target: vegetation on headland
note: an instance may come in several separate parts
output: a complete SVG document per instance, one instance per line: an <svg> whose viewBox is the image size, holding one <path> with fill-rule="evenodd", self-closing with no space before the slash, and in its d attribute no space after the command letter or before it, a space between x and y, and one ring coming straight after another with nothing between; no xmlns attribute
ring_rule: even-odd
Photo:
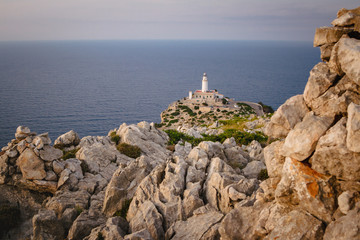
<svg viewBox="0 0 360 240"><path fill-rule="evenodd" d="M132 145L125 143L119 143L117 146L117 150L121 153L131 158L136 158L141 156L141 150L138 146Z"/></svg>
<svg viewBox="0 0 360 240"><path fill-rule="evenodd" d="M267 140L267 136L260 132L250 133L233 129L227 129L222 133L218 135L210 135L202 134L203 138L195 138L186 134L179 132L180 131L169 129L171 130L165 130L169 137L168 145L175 145L181 140L191 143L193 146L197 146L200 142L205 141L209 141L218 142L222 143L228 138L234 137L237 144L242 145L246 145L250 144L254 140L264 144Z"/></svg>

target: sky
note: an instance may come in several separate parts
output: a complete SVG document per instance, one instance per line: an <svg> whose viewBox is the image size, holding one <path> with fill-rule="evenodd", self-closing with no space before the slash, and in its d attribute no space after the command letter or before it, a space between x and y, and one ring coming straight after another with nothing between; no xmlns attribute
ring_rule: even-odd
<svg viewBox="0 0 360 240"><path fill-rule="evenodd" d="M160 39L223 40L273 40L312 41L316 27L330 26L330 22L336 18L337 11L341 8L351 9L360 6L360 2L355 0L203 0L0 0L0 41L53 40L106 40L129 39Z"/></svg>

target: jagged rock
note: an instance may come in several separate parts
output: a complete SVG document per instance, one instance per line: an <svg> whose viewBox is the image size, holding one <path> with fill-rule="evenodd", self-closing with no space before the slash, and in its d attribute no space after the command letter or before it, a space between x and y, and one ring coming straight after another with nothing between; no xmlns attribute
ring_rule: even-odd
<svg viewBox="0 0 360 240"><path fill-rule="evenodd" d="M52 162L52 167L55 173L59 175L64 169L65 168L65 164L61 161L58 161L56 160Z"/></svg>
<svg viewBox="0 0 360 240"><path fill-rule="evenodd" d="M275 198L275 192L278 182L279 184L280 178L281 177L272 177L262 181L259 185L262 190L263 190L262 197L264 201L273 201ZM260 194L259 192L256 198L258 199L260 198L259 194Z"/></svg>
<svg viewBox="0 0 360 240"><path fill-rule="evenodd" d="M70 229L68 234L68 238L70 239L77 240L81 240L83 239L90 234L92 229L106 222L105 218L100 216L96 214L91 214L88 210L84 210L76 219Z"/></svg>
<svg viewBox="0 0 360 240"><path fill-rule="evenodd" d="M11 148L5 152L8 157L11 158L15 158L18 154L18 150L17 152L16 146L15 146Z"/></svg>
<svg viewBox="0 0 360 240"><path fill-rule="evenodd" d="M150 201L145 201L140 207L136 214L131 220L129 226L131 230L131 232L135 232L143 229L147 229L154 240L155 239L163 239L164 237L164 231L162 225L163 220L162 216L157 210L154 204Z"/></svg>
<svg viewBox="0 0 360 240"><path fill-rule="evenodd" d="M314 113L318 115L336 116L337 115L345 115L347 111L348 105L352 102L356 103L360 103L360 97L358 93L359 91L359 86L355 84L345 75L335 86L331 87L323 94L317 98L312 100L307 103Z"/></svg>
<svg viewBox="0 0 360 240"><path fill-rule="evenodd" d="M143 179L149 174L153 167L152 166L149 159L143 156L134 161L124 168L120 166L113 175L106 189L104 202L103 207L103 211L108 217L114 214L122 208L125 201L132 198L138 186Z"/></svg>
<svg viewBox="0 0 360 240"><path fill-rule="evenodd" d="M9 171L8 160L8 156L6 154L2 154L1 156L0 154L0 184L4 184L6 181L7 176L8 178Z"/></svg>
<svg viewBox="0 0 360 240"><path fill-rule="evenodd" d="M216 225L218 223L222 220L223 216L220 212L212 210L213 211L207 211L204 213L196 214L190 218L185 221L178 221L172 225L166 233L165 239L171 239L175 240L179 239L191 239L198 240L203 239L204 235L209 231L210 231L212 226ZM217 231L216 228L213 232L214 235L216 235ZM207 236L210 237L212 236Z"/></svg>
<svg viewBox="0 0 360 240"><path fill-rule="evenodd" d="M61 223L57 218L54 211L51 210L41 209L38 214L33 217L33 239L36 240L48 239L51 240L63 240L65 235L64 230Z"/></svg>
<svg viewBox="0 0 360 240"><path fill-rule="evenodd" d="M334 73L330 72L330 70L329 66L325 63L321 62L314 66L312 70L310 72L310 76L304 90L304 99L307 104L314 99L318 97L324 93L333 83L335 80L337 75Z"/></svg>
<svg viewBox="0 0 360 240"><path fill-rule="evenodd" d="M224 147L221 143L217 142L206 141L202 141L198 146L200 148L204 150L207 154L209 159L216 157L218 157L221 159L226 160L226 158L223 149L224 151Z"/></svg>
<svg viewBox="0 0 360 240"><path fill-rule="evenodd" d="M265 134L271 137L276 138L282 138L286 137L289 132L297 123L302 121L303 118L309 111L305 103L302 95L297 95L290 98L282 105L278 109L271 118L270 123L266 126L265 130Z"/></svg>
<svg viewBox="0 0 360 240"><path fill-rule="evenodd" d="M223 146L226 148L231 148L237 146L236 142L234 137L230 137L232 138L228 138L223 142Z"/></svg>
<svg viewBox="0 0 360 240"><path fill-rule="evenodd" d="M333 122L333 118L325 116L315 116L313 112L311 112L306 115L301 123L297 124L293 130L291 130L285 140L284 144L282 148L282 154L285 156L291 157L298 160L298 161L302 161L309 157L314 150L315 150L316 144L320 137L323 135Z"/></svg>
<svg viewBox="0 0 360 240"><path fill-rule="evenodd" d="M52 171L47 171L46 174L45 180L48 181L57 181L57 175Z"/></svg>
<svg viewBox="0 0 360 240"><path fill-rule="evenodd" d="M125 240L154 240L151 236L151 235L147 229L142 229L144 230L141 230L137 232L135 232L125 236L124 239Z"/></svg>
<svg viewBox="0 0 360 240"><path fill-rule="evenodd" d="M322 60L326 62L329 62L331 55L332 50L334 46L334 44L325 44L321 46L320 45L321 59Z"/></svg>
<svg viewBox="0 0 360 240"><path fill-rule="evenodd" d="M141 122L136 125L130 125L122 124L117 131L117 134L121 137L121 141L129 144L138 146L142 151L146 155L154 159L161 159L165 160L167 158L168 150L166 150L166 146L168 141L168 137L166 133L155 128L153 123L150 124L146 122Z"/></svg>
<svg viewBox="0 0 360 240"><path fill-rule="evenodd" d="M109 218L104 226L100 226L92 230L90 235L83 240L98 240L100 236L104 239L109 240L123 240L123 237L126 235L127 223L125 220L120 217L113 217Z"/></svg>
<svg viewBox="0 0 360 240"><path fill-rule="evenodd" d="M71 130L70 131L64 134L63 134L57 138L54 142L54 146L57 146L62 148L71 146L75 146L79 144L80 143L80 139L78 135L75 131Z"/></svg>
<svg viewBox="0 0 360 240"><path fill-rule="evenodd" d="M44 162L36 156L36 155L33 150L29 149L26 149L19 157L16 162L17 166L19 166L20 169L24 178L29 180L36 179L40 180L45 178L46 177L46 173L44 169Z"/></svg>
<svg viewBox="0 0 360 240"><path fill-rule="evenodd" d="M285 160L285 157L281 155L281 150L284 143L284 141L276 141L264 148L264 154L265 162L268 174L271 177L281 177L282 170L283 164Z"/></svg>
<svg viewBox="0 0 360 240"><path fill-rule="evenodd" d="M327 227L325 231L324 238L322 239L327 240L339 239L354 240L359 239L360 231L360 204L358 203L356 207L353 210L349 211L347 215L341 217L335 221L330 223Z"/></svg>
<svg viewBox="0 0 360 240"><path fill-rule="evenodd" d="M329 67L339 75L343 75L345 74L356 84L360 85L360 61L354 59L360 59L360 40L352 38L341 38L335 45L333 49L329 63Z"/></svg>
<svg viewBox="0 0 360 240"><path fill-rule="evenodd" d="M17 140L21 140L24 139L31 134L30 129L28 127L24 126L18 126L16 130L15 137Z"/></svg>
<svg viewBox="0 0 360 240"><path fill-rule="evenodd" d="M353 194L348 191L345 191L339 195L338 200L339 209L342 213L346 215L351 209L351 199L353 196Z"/></svg>
<svg viewBox="0 0 360 240"><path fill-rule="evenodd" d="M186 142L183 144L182 142L178 142L175 146L175 150L174 155L181 156L183 156L184 157L188 155L192 149L192 147L190 143Z"/></svg>
<svg viewBox="0 0 360 240"><path fill-rule="evenodd" d="M248 159L247 159L242 155L245 155L245 152L238 146L233 146L235 147L225 148L224 152L228 163L228 164L234 168L238 167L240 168L244 167L248 163Z"/></svg>
<svg viewBox="0 0 360 240"><path fill-rule="evenodd" d="M332 25L336 27L347 27L353 25L357 22L357 18L360 16L352 12L347 12L340 16L336 19L331 22Z"/></svg>
<svg viewBox="0 0 360 240"><path fill-rule="evenodd" d="M275 239L281 240L292 239L301 239L316 240L321 239L324 233L322 227L322 222L309 214L295 210L280 218L277 223L275 227L271 232L264 240Z"/></svg>
<svg viewBox="0 0 360 240"><path fill-rule="evenodd" d="M294 159L287 157L285 161L281 180L277 186L275 193L276 201L282 205L291 207L295 206L308 212L320 219L328 223L331 222L331 216L335 208L334 192L332 186L332 179L315 171L304 164Z"/></svg>
<svg viewBox="0 0 360 240"><path fill-rule="evenodd" d="M51 140L48 135L48 133L43 133L38 135L33 139L32 143L38 150L43 149L44 146L47 145L51 144Z"/></svg>
<svg viewBox="0 0 360 240"><path fill-rule="evenodd" d="M74 209L75 207L79 209L87 209L89 205L90 194L83 190L79 190L81 191L72 192L68 191L57 191L53 197L46 203L46 208L50 210L54 210L57 216L62 216L63 212L67 209L69 208Z"/></svg>
<svg viewBox="0 0 360 240"><path fill-rule="evenodd" d="M63 152L60 150L48 145L45 145L42 150L39 151L40 155L41 156L39 157L45 161L52 161L61 158L63 156Z"/></svg>
<svg viewBox="0 0 360 240"><path fill-rule="evenodd" d="M329 27L320 27L322 28L317 28L315 33L314 40L314 44L313 42L314 47L323 46L321 45L327 44L336 43L343 35L352 31L354 29L349 28Z"/></svg>
<svg viewBox="0 0 360 240"><path fill-rule="evenodd" d="M53 181L37 180L32 180L32 181L24 179L20 179L22 180L19 180L18 184L24 186L25 188L39 192L44 192L55 193L57 189L57 182Z"/></svg>
<svg viewBox="0 0 360 240"><path fill-rule="evenodd" d="M357 105L353 103L351 103L348 108L348 115L347 126L346 128L347 130L346 145L349 150L359 153L360 151L359 141L360 139L360 105Z"/></svg>
<svg viewBox="0 0 360 240"><path fill-rule="evenodd" d="M266 167L264 163L260 161L253 161L249 163L248 163L244 169L243 170L243 174L248 178L257 178L261 170L266 169Z"/></svg>
<svg viewBox="0 0 360 240"><path fill-rule="evenodd" d="M327 131L325 135L320 138L318 143L314 155L310 159L310 163L312 164L312 168L318 172L324 174L330 174L335 176L340 179L347 180L360 180L360 153L356 153L349 151L346 145L346 134L347 136L346 127L347 118L342 118L331 128Z"/></svg>
<svg viewBox="0 0 360 240"><path fill-rule="evenodd" d="M199 182L191 183L193 182L187 182L185 191L184 192L184 197L182 205L183 205L183 208L186 218L188 218L192 216L194 211L200 207L204 206L204 203L200 195L202 188L202 184L200 184L200 180ZM188 167L191 168L191 167L192 166Z"/></svg>
<svg viewBox="0 0 360 240"><path fill-rule="evenodd" d="M190 152L188 155L188 159L194 160L195 161L199 161L201 159L208 159L208 156L204 149L203 149L199 147L194 147Z"/></svg>

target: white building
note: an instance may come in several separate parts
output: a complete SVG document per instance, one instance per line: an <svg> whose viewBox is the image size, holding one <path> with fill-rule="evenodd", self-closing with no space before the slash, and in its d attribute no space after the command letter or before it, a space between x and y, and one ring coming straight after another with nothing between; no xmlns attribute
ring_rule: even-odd
<svg viewBox="0 0 360 240"><path fill-rule="evenodd" d="M208 90L208 83L207 74L205 73L203 74L202 83L202 90L196 90L193 94L192 91L189 91L189 100L193 100L195 102L205 102L209 101L210 102L214 102L221 101L222 98L224 98L224 95L218 93L217 90Z"/></svg>

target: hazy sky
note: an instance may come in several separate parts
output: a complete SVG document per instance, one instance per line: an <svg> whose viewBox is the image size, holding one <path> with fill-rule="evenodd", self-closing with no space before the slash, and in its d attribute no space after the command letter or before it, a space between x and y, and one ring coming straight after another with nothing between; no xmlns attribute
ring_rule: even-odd
<svg viewBox="0 0 360 240"><path fill-rule="evenodd" d="M359 0L0 0L0 40L70 40L93 39L228 39L251 40L299 40L312 41L315 28L329 24L336 16L337 11L341 8L354 8L360 5Z"/></svg>

